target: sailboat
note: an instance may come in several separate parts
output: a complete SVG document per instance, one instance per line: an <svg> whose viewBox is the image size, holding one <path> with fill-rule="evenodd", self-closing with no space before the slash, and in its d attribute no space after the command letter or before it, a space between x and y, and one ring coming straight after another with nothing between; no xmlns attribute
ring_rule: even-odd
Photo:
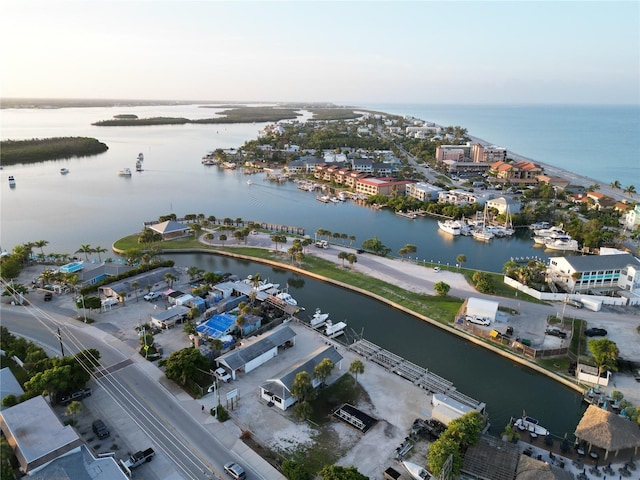
<svg viewBox="0 0 640 480"><path fill-rule="evenodd" d="M474 229L472 233L473 238L477 240L482 241L488 242L494 237L494 233L491 232L487 227L487 212L488 208L485 204L482 221L477 220Z"/></svg>

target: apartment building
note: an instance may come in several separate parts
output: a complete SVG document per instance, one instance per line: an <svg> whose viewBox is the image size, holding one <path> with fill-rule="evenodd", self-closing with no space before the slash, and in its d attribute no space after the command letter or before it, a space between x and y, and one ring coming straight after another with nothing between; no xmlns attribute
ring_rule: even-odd
<svg viewBox="0 0 640 480"><path fill-rule="evenodd" d="M492 163L498 161L506 161L507 157L507 150L506 148L493 145L488 146L484 146L478 143L472 146L471 159L474 163Z"/></svg>
<svg viewBox="0 0 640 480"><path fill-rule="evenodd" d="M376 178L375 177L359 179L355 185L355 189L357 193L361 193L367 196L374 195L397 196L404 196L406 193L406 186L411 183L414 183L410 180L399 180L390 177Z"/></svg>
<svg viewBox="0 0 640 480"><path fill-rule="evenodd" d="M406 186L406 196L411 197L423 202L426 201L431 201L435 202L438 201L439 194L445 191L441 188L431 184L423 182L419 182L417 183L411 183Z"/></svg>

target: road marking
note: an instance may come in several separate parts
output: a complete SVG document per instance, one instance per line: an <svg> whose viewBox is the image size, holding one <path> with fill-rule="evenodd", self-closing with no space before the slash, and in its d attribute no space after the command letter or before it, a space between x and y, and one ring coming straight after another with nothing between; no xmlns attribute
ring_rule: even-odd
<svg viewBox="0 0 640 480"><path fill-rule="evenodd" d="M133 361L130 359L126 359L122 361L105 368L99 370L95 372L95 377L100 378L113 373L129 365L133 364Z"/></svg>

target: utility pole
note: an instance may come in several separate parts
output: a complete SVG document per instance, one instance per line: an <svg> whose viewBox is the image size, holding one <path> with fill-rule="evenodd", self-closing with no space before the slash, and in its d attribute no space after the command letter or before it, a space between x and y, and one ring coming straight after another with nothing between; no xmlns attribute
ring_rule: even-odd
<svg viewBox="0 0 640 480"><path fill-rule="evenodd" d="M61 356L64 357L64 351L60 329L58 326L57 331L57 336L59 340L61 352Z"/></svg>

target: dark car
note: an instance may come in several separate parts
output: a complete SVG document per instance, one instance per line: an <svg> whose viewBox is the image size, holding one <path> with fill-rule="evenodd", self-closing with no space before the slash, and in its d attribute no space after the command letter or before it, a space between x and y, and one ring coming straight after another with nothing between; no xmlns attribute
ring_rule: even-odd
<svg viewBox="0 0 640 480"><path fill-rule="evenodd" d="M93 422L92 426L93 432L97 435L99 439L103 439L109 437L110 433L106 426L102 420L97 420Z"/></svg>
<svg viewBox="0 0 640 480"><path fill-rule="evenodd" d="M52 299L52 293L50 292L46 292L44 295L44 301L51 301Z"/></svg>
<svg viewBox="0 0 640 480"><path fill-rule="evenodd" d="M70 393L61 394L58 398L57 404L58 403L64 406L69 404L73 401L80 400L89 396L93 393L91 388L84 388Z"/></svg>
<svg viewBox="0 0 640 480"><path fill-rule="evenodd" d="M567 337L567 333L557 328L550 328L546 330L546 334L549 335L558 337L564 339Z"/></svg>
<svg viewBox="0 0 640 480"><path fill-rule="evenodd" d="M597 328L593 327L595 328L590 328L585 331L585 335L589 337L600 336L605 336L607 335L607 331L605 329L601 328Z"/></svg>

